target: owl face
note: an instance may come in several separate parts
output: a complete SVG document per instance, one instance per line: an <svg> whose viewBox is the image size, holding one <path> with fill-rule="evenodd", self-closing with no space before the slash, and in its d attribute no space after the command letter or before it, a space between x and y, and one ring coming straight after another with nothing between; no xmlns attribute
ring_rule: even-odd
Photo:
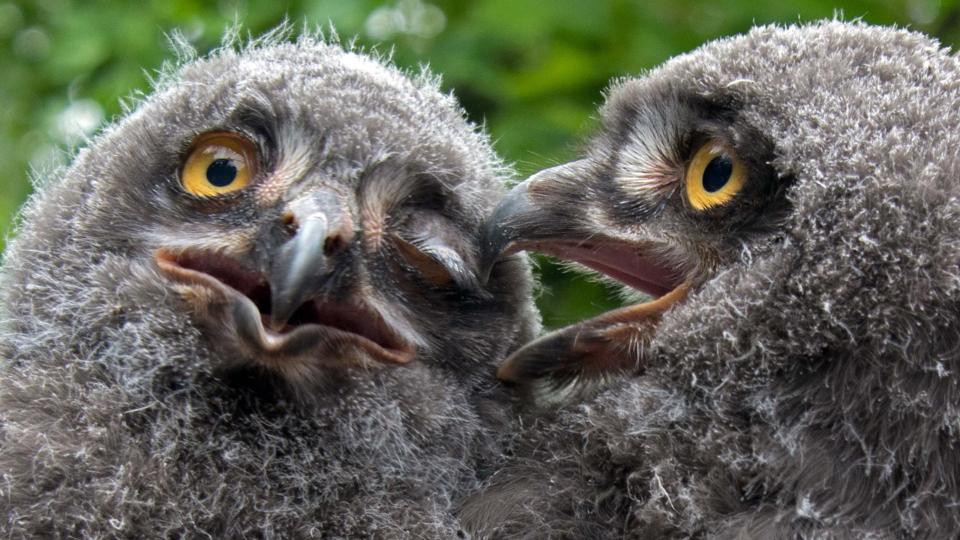
<svg viewBox="0 0 960 540"><path fill-rule="evenodd" d="M904 257L891 258L889 254L922 249L916 239L930 233L918 223L948 219L946 205L918 203L911 213L894 212L908 201L951 192L949 167L933 166L956 152L948 147L949 131L931 120L933 111L954 110L954 96L930 90L952 80L951 66L923 36L833 22L787 29L759 28L740 38L715 42L671 61L643 76L613 83L601 112L602 125L582 159L538 173L516 187L492 215L486 228L484 267L517 250L531 249L575 261L656 300L615 311L542 337L512 356L499 371L502 377L520 382L559 380L552 390L597 375L645 369L650 349L669 350L681 358L716 358L722 343L735 343L731 358L748 354L746 347L761 347L758 329L770 329L769 350L776 349L778 336L789 335L804 347L835 347L826 336L842 335L880 310L869 298L893 298L916 305L916 300L901 297L902 288L865 291L861 268L870 267L875 275L912 275L921 284L929 276ZM786 313L780 305L799 301L804 307ZM942 289L942 280L933 285L917 285L913 290Z"/></svg>
<svg viewBox="0 0 960 540"><path fill-rule="evenodd" d="M530 309L521 298L525 289L507 286L515 278L525 283L526 268L518 264L484 287L477 278L477 232L481 216L496 200L504 171L482 136L467 122L451 97L441 94L425 76L415 80L372 59L318 42L311 47L279 45L237 53L224 51L160 83L159 91L78 158L74 176L91 180L78 236L98 239L97 250L133 259L160 288L155 303L186 312L215 352L214 361L223 367L254 366L304 385L326 370L355 367L374 369L418 362L441 364L461 374L475 375L508 346L494 336L499 329L518 336ZM476 327L480 319L490 322L488 329Z"/></svg>
<svg viewBox="0 0 960 540"><path fill-rule="evenodd" d="M505 380L545 387L539 398L552 394L563 396L578 383L633 369L655 335L663 313L686 302L690 293L711 280L728 265L739 263L744 251L767 252L772 243L778 242L790 208L786 195L793 177L779 174L772 165L774 150L770 140L743 118L738 107L717 99L705 99L686 81L630 80L614 87L603 110L603 127L583 159L542 171L518 185L496 209L485 226L484 268L519 250L534 250L574 262L603 274L652 300L620 309L551 333L525 346L502 365L498 375Z"/></svg>

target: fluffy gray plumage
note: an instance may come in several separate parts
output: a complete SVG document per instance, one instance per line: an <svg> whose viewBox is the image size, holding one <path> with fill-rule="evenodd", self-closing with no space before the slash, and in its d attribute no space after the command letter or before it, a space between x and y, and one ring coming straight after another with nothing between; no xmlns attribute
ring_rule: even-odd
<svg viewBox="0 0 960 540"><path fill-rule="evenodd" d="M484 137L428 74L410 77L382 61L306 36L291 44L269 39L238 50L230 46L165 73L152 94L86 146L62 175L45 179L23 212L17 238L8 246L2 270L0 509L4 537L199 537L450 538L459 531L451 509L498 455L496 427L505 418L491 376L493 363L537 331L528 268L522 263L507 265L484 287L476 279L478 225L497 199L506 173ZM201 133L234 132L253 147L258 171L248 186L226 196L190 196L181 169ZM207 169L207 178L227 183L223 167L243 157L220 147L219 169Z"/></svg>
<svg viewBox="0 0 960 540"><path fill-rule="evenodd" d="M623 310L619 321L603 317L541 338L512 357L500 374L521 384L538 403L550 405L614 371L630 370L589 400L528 423L518 456L463 511L474 532L494 538L797 538L956 538L960 531L960 61L933 40L915 32L834 21L799 27L759 27L742 36L718 40L643 75L614 84L602 109L603 128L581 161L544 172L521 184L495 213L488 237L492 251L532 248L576 260L655 294L687 281L693 291L662 315ZM739 157L748 175L743 187L729 202L698 212L684 191L684 170L703 141L714 141Z"/></svg>

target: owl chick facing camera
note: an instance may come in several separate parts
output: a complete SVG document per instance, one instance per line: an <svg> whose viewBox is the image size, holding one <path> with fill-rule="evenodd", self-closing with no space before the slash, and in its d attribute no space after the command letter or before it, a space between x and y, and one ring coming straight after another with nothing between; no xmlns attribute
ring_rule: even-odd
<svg viewBox="0 0 960 540"><path fill-rule="evenodd" d="M240 47L230 45L163 73L152 93L83 148L66 170L43 180L24 210L3 261L0 393L0 506L5 537L452 537L460 532L452 508L499 456L499 430L508 423L491 366L538 331L529 268L523 260L500 268L488 284L477 279L479 224L501 195L508 172L482 134L429 74L410 76L380 60L313 35L292 42L272 37Z"/></svg>

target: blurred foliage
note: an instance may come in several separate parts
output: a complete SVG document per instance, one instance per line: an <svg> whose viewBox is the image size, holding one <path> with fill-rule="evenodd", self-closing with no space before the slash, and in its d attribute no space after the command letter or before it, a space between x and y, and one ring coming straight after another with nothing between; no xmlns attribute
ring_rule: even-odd
<svg viewBox="0 0 960 540"><path fill-rule="evenodd" d="M356 37L362 45L395 50L396 62L407 67L427 63L444 77L444 85L455 92L472 118L490 130L499 152L516 166L520 177L575 157L578 143L592 128L594 111L610 78L623 74L636 74L712 38L748 30L751 25L772 22L789 23L841 16L881 24L900 24L933 34L950 46L960 43L960 0L915 0L851 1L803 0L779 2L678 0L658 3L635 0L489 0L470 2L447 0L299 0L267 2L177 0L125 1L44 0L0 2L0 231L9 235L12 216L29 192L28 170L43 171L68 161L73 149L120 111L120 99L149 90L149 76L172 55L164 35L178 30L202 52L217 45L225 28L237 22L252 36L270 29L285 19L317 26L332 23L343 38ZM548 326L565 324L616 305L618 295L588 278L566 274L546 259L538 258L545 287L540 300Z"/></svg>

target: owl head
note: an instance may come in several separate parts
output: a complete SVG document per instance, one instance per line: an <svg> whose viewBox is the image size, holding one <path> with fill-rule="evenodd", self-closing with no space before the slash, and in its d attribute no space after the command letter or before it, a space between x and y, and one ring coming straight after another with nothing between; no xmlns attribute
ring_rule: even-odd
<svg viewBox="0 0 960 540"><path fill-rule="evenodd" d="M896 29L829 21L797 27L761 26L742 36L711 42L640 76L614 81L599 112L602 125L579 160L542 171L516 187L489 219L486 264L493 267L509 253L529 248L582 264L655 301L628 306L544 336L512 356L499 371L503 378L544 388L559 399L582 382L661 365L703 383L707 376L718 385L744 366L789 364L790 369L807 369L823 351L874 350L876 355L896 354L898 343L924 344L926 338L906 336L938 333L955 322L957 254L955 234L958 156L955 141L958 62L927 36ZM684 358L680 367L665 358ZM777 372L781 367L766 367L758 372Z"/></svg>
<svg viewBox="0 0 960 540"><path fill-rule="evenodd" d="M154 92L88 144L65 171L44 183L23 212L19 234L7 253L4 268L4 298L11 356L28 356L27 349L87 354L105 347L129 351L111 368L134 372L177 359L189 371L256 374L308 395L341 375L362 377L364 372L425 366L464 381L480 381L495 360L536 332L537 317L530 301L531 282L526 264L507 265L486 285L478 281L478 224L498 198L509 171L494 154L485 135L468 121L452 96L440 92L437 80L425 72L411 76L378 59L318 38L305 37L292 44L268 39L242 48L225 47L208 56L162 72Z"/></svg>

